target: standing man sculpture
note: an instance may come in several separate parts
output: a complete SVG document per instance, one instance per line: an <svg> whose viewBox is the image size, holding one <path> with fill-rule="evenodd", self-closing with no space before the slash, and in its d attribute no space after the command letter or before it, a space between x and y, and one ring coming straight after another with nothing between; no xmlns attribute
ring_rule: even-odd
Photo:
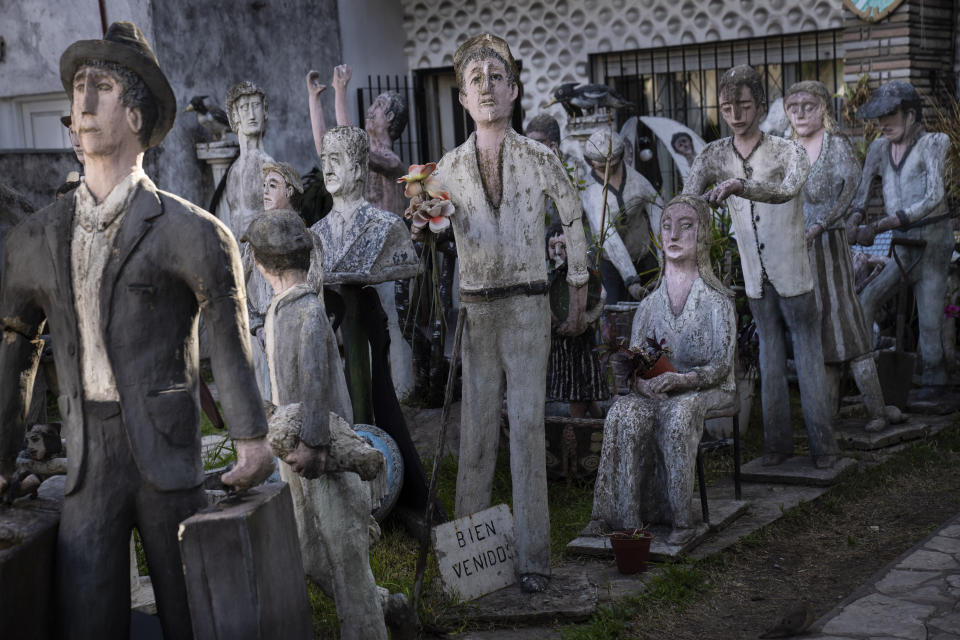
<svg viewBox="0 0 960 640"><path fill-rule="evenodd" d="M463 391L460 452L456 497L457 518L485 509L490 503L505 382L509 417L514 516L521 587L529 593L546 589L550 570L547 499L544 426L545 374L550 342L550 313L547 297L547 273L543 258L544 212L547 196L555 201L567 240L570 312L559 332L574 336L582 332L587 289L585 242L578 198L558 158L547 148L514 132L509 125L519 90L517 70L507 42L498 37L486 33L466 40L453 56L461 103L476 124L476 132L439 162L438 171L458 212L451 218L458 247L461 312L466 314L463 337Z"/></svg>
<svg viewBox="0 0 960 640"><path fill-rule="evenodd" d="M859 190L852 204L851 220L855 224L862 220L872 180L880 176L886 217L860 228L857 237L860 244L871 244L876 233L892 229L894 240L905 241L894 249L906 272L906 278L915 290L919 328L918 348L922 363L922 397L933 398L948 381L941 336L947 276L953 245L952 221L946 204L943 176L949 140L946 134L925 132L922 119L922 101L913 86L904 81L891 81L876 89L871 98L858 112L860 118L876 118L883 136L869 146ZM872 323L880 306L895 293L903 274L895 259L889 260L880 273L859 295L867 322Z"/></svg>
<svg viewBox="0 0 960 640"><path fill-rule="evenodd" d="M764 432L764 466L779 465L793 454L788 390L784 330L790 331L800 388L803 414L813 460L818 469L834 466L838 451L832 428L822 350L820 312L806 249L801 191L811 166L806 153L797 143L762 133L759 126L767 107L760 75L749 65L740 65L727 70L719 81L720 111L734 136L711 142L694 161L683 191L684 195L703 195L714 205L727 199L736 236L749 303L760 337L760 362Z"/></svg>
<svg viewBox="0 0 960 640"><path fill-rule="evenodd" d="M61 79L72 100L72 118L84 152L86 179L75 192L30 217L11 233L6 244L0 298L3 338L0 348L0 493L12 498L11 476L23 436L22 414L31 394L46 319L50 325L62 396L58 398L69 450L65 495L57 542L58 638L128 638L130 608L127 542L135 525L143 540L165 638L191 638L192 632L177 537L178 524L206 504L201 457L198 392L199 368L197 317L202 310L212 342L212 365L231 436L237 441L238 465L221 479L240 489L261 482L272 470L272 454L265 438L266 424L251 365L239 252L229 230L212 215L173 195L158 190L141 169L144 150L160 143L173 124L176 108L175 96L142 32L128 21L111 24L103 40L75 41L61 56Z"/></svg>

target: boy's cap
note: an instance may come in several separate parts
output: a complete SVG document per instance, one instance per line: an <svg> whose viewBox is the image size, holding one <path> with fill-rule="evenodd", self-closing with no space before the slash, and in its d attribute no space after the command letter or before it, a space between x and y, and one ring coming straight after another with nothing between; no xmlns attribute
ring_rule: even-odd
<svg viewBox="0 0 960 640"><path fill-rule="evenodd" d="M278 256L288 255L305 250L312 250L313 244L312 237L303 220L296 212L286 209L262 211L251 223L240 240L249 242L256 253L261 255Z"/></svg>

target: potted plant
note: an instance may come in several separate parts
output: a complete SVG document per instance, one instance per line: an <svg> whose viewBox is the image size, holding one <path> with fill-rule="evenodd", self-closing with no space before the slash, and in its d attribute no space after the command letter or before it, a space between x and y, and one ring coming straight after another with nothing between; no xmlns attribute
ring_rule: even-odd
<svg viewBox="0 0 960 640"><path fill-rule="evenodd" d="M654 536L642 524L639 528L620 530L608 534L614 554L618 570L622 574L628 575L645 571L649 554L650 546Z"/></svg>

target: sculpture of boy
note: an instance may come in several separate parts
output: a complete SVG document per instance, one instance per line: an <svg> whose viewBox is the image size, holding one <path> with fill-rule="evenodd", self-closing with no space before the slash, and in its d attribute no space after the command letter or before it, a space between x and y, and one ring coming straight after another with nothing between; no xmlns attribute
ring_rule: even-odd
<svg viewBox="0 0 960 640"><path fill-rule="evenodd" d="M921 383L925 386L924 395L931 397L938 393L936 387L948 384L941 335L948 268L954 243L950 215L947 209L943 178L949 140L946 134L925 132L922 119L922 101L913 86L904 81L891 81L875 90L870 100L859 109L858 118L876 118L883 136L873 141L867 153L861 185L852 203L851 225L863 220L870 184L875 177L880 176L886 217L858 229L857 239L860 244L871 244L876 233L894 229L893 237L917 244L895 246L896 253L916 296L919 327L918 347L922 363ZM871 323L881 305L895 293L902 276L896 260L889 260L877 277L860 292L865 318Z"/></svg>
<svg viewBox="0 0 960 640"><path fill-rule="evenodd" d="M602 531L640 527L644 524L664 522L673 525L668 544L683 545L695 532L690 505L694 489L695 462L707 410L732 404L735 398L733 364L736 339L736 323L732 295L715 276L710 263L711 211L706 201L690 196L677 196L666 206L661 219L663 266L659 286L640 303L633 322L631 348L644 348L649 338L664 340L675 372L667 372L648 380L637 379L635 393L618 399L606 417L591 520L583 535L597 535Z"/></svg>
<svg viewBox="0 0 960 640"><path fill-rule="evenodd" d="M240 490L263 481L272 471L272 455L265 439L266 423L252 371L238 249L227 227L207 212L157 188L141 169L144 150L160 143L173 124L176 108L175 96L142 32L130 22L115 22L101 40L78 41L69 46L60 60L61 80L72 101L72 118L84 155L85 181L71 194L30 217L8 235L0 293L3 339L0 343L0 496L5 493L23 435L24 404L29 401L45 324L49 320L60 390L59 405L67 437L67 476L57 544L58 638L128 638L130 609L128 542L133 525L139 529L144 545L165 638L191 638L192 632L177 536L178 523L208 503L203 491L198 395L198 315L202 311L213 346L211 360L229 430L237 443L238 465L221 479Z"/></svg>
<svg viewBox="0 0 960 640"><path fill-rule="evenodd" d="M323 306L307 279L313 245L312 236L297 213L289 210L275 210L256 217L243 238L251 245L257 267L275 292L265 319L267 355L271 379L272 402L279 407L302 403L302 423L296 448L284 456L280 470L282 479L290 485L306 573L336 600L342 638L387 640L380 600L368 562L369 493L356 472L326 472L331 439L330 416L331 412L351 423L353 415L336 341Z"/></svg>
<svg viewBox="0 0 960 640"><path fill-rule="evenodd" d="M542 533L549 530L544 439L545 372L550 344L550 314L547 298L547 275L543 252L545 202L548 197L556 203L567 241L568 284L570 289L569 315L557 330L571 336L582 332L588 277L583 230L577 196L559 159L547 148L514 132L509 125L519 89L517 69L506 41L486 33L467 39L453 55L460 100L477 127L464 144L442 157L437 173L447 186L457 213L452 219L459 260L461 314L466 314L463 335L463 397L455 516L459 518L489 507L505 385L509 422L516 543L521 589L538 592L546 588L550 571L549 540Z"/></svg>
<svg viewBox="0 0 960 640"><path fill-rule="evenodd" d="M848 362L855 381L860 390L870 418L865 427L868 432L880 431L890 422L902 421L900 410L893 406L885 406L862 309L855 290L853 261L847 241L844 218L860 183L861 169L852 147L829 114L830 94L822 83L815 81L801 81L788 88L784 100L785 110L796 137L807 152L812 167L802 190L805 229L812 274L818 290L822 309L822 342L831 410L836 409L843 363Z"/></svg>
<svg viewBox="0 0 960 640"><path fill-rule="evenodd" d="M581 195L585 213L597 242L603 237L604 258L600 262L600 271L608 297L607 304L614 304L626 298L627 291L635 300L643 297L644 289L637 272L636 265L647 256L655 264L650 253L650 230L658 228L662 202L656 190L644 176L624 162L624 143L622 137L605 129L591 135L584 146L584 156L591 169L591 181ZM609 153L609 166L605 216L602 210L604 202L604 176Z"/></svg>
<svg viewBox="0 0 960 640"><path fill-rule="evenodd" d="M793 454L793 439L791 430L784 330L790 330L800 389L803 415L814 464L819 468L831 468L838 458L828 402L820 332L820 313L805 244L802 203L799 195L810 169L806 152L797 143L763 133L759 126L767 107L761 77L753 68L742 64L725 72L719 81L720 111L734 136L712 142L696 157L682 193L705 196L712 205L727 200L737 240L750 308L756 322L760 340L760 364L764 429L764 466L779 465Z"/></svg>
<svg viewBox="0 0 960 640"><path fill-rule="evenodd" d="M263 209L267 211L287 209L300 212L304 190L300 175L293 166L285 162L265 161L262 166L263 182Z"/></svg>

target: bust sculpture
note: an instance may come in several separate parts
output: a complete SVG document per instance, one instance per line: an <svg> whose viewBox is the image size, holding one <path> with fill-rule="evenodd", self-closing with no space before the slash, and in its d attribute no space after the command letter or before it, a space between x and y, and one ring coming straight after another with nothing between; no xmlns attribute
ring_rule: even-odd
<svg viewBox="0 0 960 640"><path fill-rule="evenodd" d="M341 284L368 285L396 279L413 277L418 270L418 259L407 229L401 218L379 209L363 198L363 191L368 173L367 161L369 144L366 132L359 128L338 126L324 133L321 158L326 187L333 199L333 206L329 214L310 228L320 239L323 249L324 282L328 285Z"/></svg>

